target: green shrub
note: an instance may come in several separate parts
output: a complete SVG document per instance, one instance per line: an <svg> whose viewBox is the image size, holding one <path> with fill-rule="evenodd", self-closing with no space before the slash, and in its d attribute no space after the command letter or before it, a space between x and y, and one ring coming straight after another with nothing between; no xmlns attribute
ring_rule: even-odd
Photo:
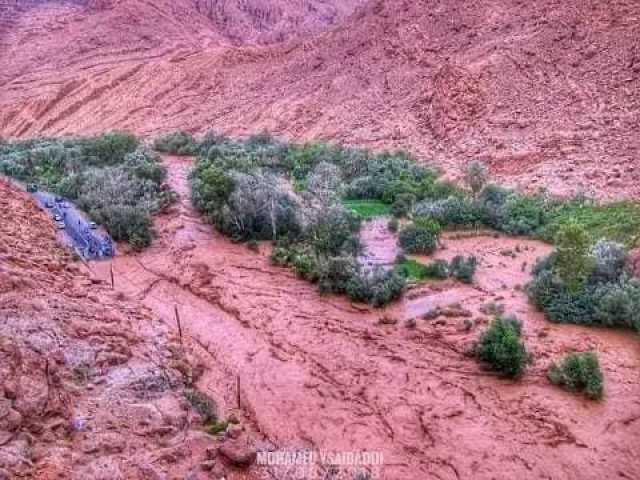
<svg viewBox="0 0 640 480"><path fill-rule="evenodd" d="M351 256L342 256L338 257L323 258L318 263L318 281L321 293L345 293L349 287L350 283L354 276L358 274L358 268L356 260Z"/></svg>
<svg viewBox="0 0 640 480"><path fill-rule="evenodd" d="M361 271L351 277L347 285L346 291L350 298L355 301L367 303L375 307L379 307L390 303L400 297L406 284L405 278L394 270L385 271L384 269L378 268L371 272Z"/></svg>
<svg viewBox="0 0 640 480"><path fill-rule="evenodd" d="M318 281L320 277L319 274L319 269L317 260L315 256L309 253L301 252L296 252L291 256L290 261L297 275L306 280L314 283Z"/></svg>
<svg viewBox="0 0 640 480"><path fill-rule="evenodd" d="M603 375L601 371L597 355L593 352L586 352L584 353L571 353L566 356L560 364L552 364L548 371L548 377L551 382L556 385L560 385L573 392L580 392L585 394L588 398L595 399L600 399L603 395Z"/></svg>
<svg viewBox="0 0 640 480"><path fill-rule="evenodd" d="M604 238L621 243L628 248L639 246L640 236L640 204L635 202L627 201L608 203L598 203L592 200L577 198L570 201L558 202L550 212L545 226L539 232L540 237L546 241L553 242L559 231L563 226L569 223L577 223L583 227L592 242Z"/></svg>
<svg viewBox="0 0 640 480"><path fill-rule="evenodd" d="M554 265L555 270L560 278L567 286L570 291L577 291L593 270L593 258L589 255L591 246L589 237L583 227L574 221L563 226L558 232L556 239L556 253Z"/></svg>
<svg viewBox="0 0 640 480"><path fill-rule="evenodd" d="M401 218L408 216L411 211L412 211L414 203L416 202L416 196L412 193L403 193L397 195L391 207L391 211L394 217Z"/></svg>
<svg viewBox="0 0 640 480"><path fill-rule="evenodd" d="M478 198L477 205L482 214L483 222L489 226L512 235L533 235L546 225L552 206L548 200L541 196L527 196L492 185L488 185L481 193Z"/></svg>
<svg viewBox="0 0 640 480"><path fill-rule="evenodd" d="M457 255L452 260L449 266L450 275L464 283L468 284L472 283L478 262L477 258L475 256L471 255L467 257L461 255Z"/></svg>
<svg viewBox="0 0 640 480"><path fill-rule="evenodd" d="M391 218L388 223L387 226L388 230L393 233L395 233L398 231L399 227L399 222L397 218Z"/></svg>
<svg viewBox="0 0 640 480"><path fill-rule="evenodd" d="M452 227L467 227L476 226L482 219L481 213L478 209L476 205L471 199L452 196L444 199L432 200L426 200L417 204L414 209L414 216L419 217L429 218L442 225Z"/></svg>
<svg viewBox="0 0 640 480"><path fill-rule="evenodd" d="M184 395L187 400L198 413L202 417L203 423L207 423L216 422L218 419L218 408L216 402L206 394L196 389L184 389Z"/></svg>
<svg viewBox="0 0 640 480"><path fill-rule="evenodd" d="M426 278L441 279L446 279L450 274L450 268L448 263L444 260L439 259L425 265L424 274Z"/></svg>
<svg viewBox="0 0 640 480"><path fill-rule="evenodd" d="M525 346L521 338L521 322L514 317L508 317L498 316L492 322L489 327L481 336L478 344L476 348L476 354L479 359L487 364L494 370L499 372L508 377L515 378L521 376L524 372L529 359Z"/></svg>
<svg viewBox="0 0 640 480"><path fill-rule="evenodd" d="M314 224L311 226L307 235L315 251L326 256L339 256L344 253L356 254L360 251L360 243L357 235L360 228L360 220L358 216L340 205L333 205L319 214Z"/></svg>
<svg viewBox="0 0 640 480"><path fill-rule="evenodd" d="M126 154L124 158L124 168L138 178L145 180L149 180L157 184L161 184L165 181L167 173L166 167L161 163L161 159L154 153L144 148L139 148L136 151Z"/></svg>
<svg viewBox="0 0 640 480"><path fill-rule="evenodd" d="M412 224L407 226L400 231L399 238L399 244L407 253L422 254L430 254L434 252L437 246L439 234L441 229L438 223L427 219L416 219Z"/></svg>
<svg viewBox="0 0 640 480"><path fill-rule="evenodd" d="M627 275L623 275L615 281L602 283L591 289L586 290L592 294L586 295L593 310L591 317L591 323L609 327L616 327L635 328L640 331L640 279L632 278Z"/></svg>
<svg viewBox="0 0 640 480"><path fill-rule="evenodd" d="M165 135L155 140L153 145L155 150L176 155L195 155L199 152L199 147L194 137L186 131L177 131Z"/></svg>
<svg viewBox="0 0 640 480"><path fill-rule="evenodd" d="M535 305L543 311L551 321L613 327L640 328L640 279L632 278L623 268L626 251L618 244L599 240L592 248L587 246L581 232L576 242L574 234L560 239L559 244L564 250L557 251L537 264L533 270L534 278L527 287L528 294ZM573 286L563 278L563 274L576 275L571 268L572 263L577 265L576 272L582 270L578 281ZM579 248L570 248L577 243ZM561 255L566 255L560 264ZM583 268L586 263L590 268Z"/></svg>
<svg viewBox="0 0 640 480"><path fill-rule="evenodd" d="M69 144L78 144L83 156L86 158L87 163L100 166L120 164L126 155L135 151L139 145L139 141L132 133L121 131L113 131L98 136L86 138L71 139Z"/></svg>
<svg viewBox="0 0 640 480"><path fill-rule="evenodd" d="M227 202L234 188L234 184L233 180L221 167L208 163L198 163L191 176L192 188L192 199L194 206L205 213L212 221L218 214L218 213Z"/></svg>
<svg viewBox="0 0 640 480"><path fill-rule="evenodd" d="M627 257L627 253L625 248L622 244L602 239L595 243L591 249L591 255L593 258L594 267L593 274L602 280L614 280L620 277L624 269Z"/></svg>

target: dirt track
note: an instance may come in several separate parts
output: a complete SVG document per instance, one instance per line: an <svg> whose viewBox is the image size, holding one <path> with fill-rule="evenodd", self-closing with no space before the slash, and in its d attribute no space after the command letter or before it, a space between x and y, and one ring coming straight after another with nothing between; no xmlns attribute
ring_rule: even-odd
<svg viewBox="0 0 640 480"><path fill-rule="evenodd" d="M550 325L527 305L524 293L514 288L528 279L521 266L549 250L537 242L488 237L446 240L442 257L473 250L482 260L474 287L449 282L408 292L404 301L385 312L400 321L395 325L379 325L381 313L334 297L321 297L313 286L295 278L288 270L270 266L265 244L260 255L226 240L201 221L188 202L187 175L191 162L188 158L167 158L170 184L181 196L175 210L157 220L159 239L143 254L118 257L114 263L117 289L138 298L173 326L174 304L178 305L185 334L195 338L213 354L209 364L214 370L205 386L227 406L233 406L236 375L241 379L242 402L268 439L280 447L303 447L330 450L381 450L385 456L385 479L461 478L494 479L497 471L504 478L600 479L612 474L631 479L640 475L635 442L640 433L640 343L633 333ZM463 354L485 325L482 320L467 333L464 318L480 319L479 307L490 299L504 304L525 321L526 339L536 361L524 379L516 384L497 379ZM550 360L573 348L581 350L593 348L600 352L606 379L606 401L591 403L550 386L543 374ZM416 330L406 328L403 320L457 302L464 308L457 313L430 321L419 319ZM514 259L499 252L520 245L522 252Z"/></svg>

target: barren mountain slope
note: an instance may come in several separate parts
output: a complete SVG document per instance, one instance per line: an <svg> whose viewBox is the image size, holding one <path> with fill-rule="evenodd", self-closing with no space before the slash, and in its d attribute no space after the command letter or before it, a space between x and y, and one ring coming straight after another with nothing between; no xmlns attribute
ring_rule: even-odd
<svg viewBox="0 0 640 480"><path fill-rule="evenodd" d="M496 174L529 188L545 186L559 192L582 190L599 196L640 195L640 174L637 168L640 115L640 4L634 0L514 2L510 0L475 0L467 2L386 0L369 2L339 26L320 35L268 46L223 47L218 32L206 15L190 13L187 19L158 14L157 4L131 0L105 10L89 10L66 15L60 7L39 9L19 19L2 41L7 45L0 54L0 133L6 136L92 132L120 126L150 135L182 126L197 132L212 127L238 133L264 128L297 138L323 138L373 146L403 146L456 172L458 166L474 156L488 159ZM225 31L245 31L251 39L255 32L235 15ZM171 8L187 9L185 2L175 2Z"/></svg>
<svg viewBox="0 0 640 480"><path fill-rule="evenodd" d="M266 44L285 40L293 36L319 32L340 21L353 12L356 7L367 0L191 0L198 12L206 16L212 21L214 28L235 44L240 45L248 43Z"/></svg>

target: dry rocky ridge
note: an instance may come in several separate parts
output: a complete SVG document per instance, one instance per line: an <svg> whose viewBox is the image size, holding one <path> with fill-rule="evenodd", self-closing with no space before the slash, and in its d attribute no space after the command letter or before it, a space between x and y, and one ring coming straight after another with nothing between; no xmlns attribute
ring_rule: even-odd
<svg viewBox="0 0 640 480"><path fill-rule="evenodd" d="M454 177L471 157L489 161L494 175L525 189L547 188L556 193L584 192L600 197L640 197L638 125L640 121L640 6L635 0L514 2L509 0L474 0L469 2L384 0L361 2L232 1L220 3L211 21L204 2L163 1L122 0L86 6L70 2L43 2L17 18L0 38L0 135L8 136L98 132L113 128L127 128L148 136L182 127L195 132L215 128L231 133L252 133L263 128L296 139L325 139L372 147L403 147L445 168ZM267 45L255 45L262 35L286 39ZM319 12L298 23L297 13L315 9ZM342 13L324 15L325 9Z"/></svg>

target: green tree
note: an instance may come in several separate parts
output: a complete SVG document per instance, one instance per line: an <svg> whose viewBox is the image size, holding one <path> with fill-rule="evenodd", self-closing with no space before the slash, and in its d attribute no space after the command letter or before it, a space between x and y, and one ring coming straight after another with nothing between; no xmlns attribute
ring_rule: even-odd
<svg viewBox="0 0 640 480"><path fill-rule="evenodd" d="M590 254L591 244L588 234L582 226L576 222L569 222L561 228L556 236L556 246L555 270L560 278L571 292L577 292L594 268L593 258Z"/></svg>

